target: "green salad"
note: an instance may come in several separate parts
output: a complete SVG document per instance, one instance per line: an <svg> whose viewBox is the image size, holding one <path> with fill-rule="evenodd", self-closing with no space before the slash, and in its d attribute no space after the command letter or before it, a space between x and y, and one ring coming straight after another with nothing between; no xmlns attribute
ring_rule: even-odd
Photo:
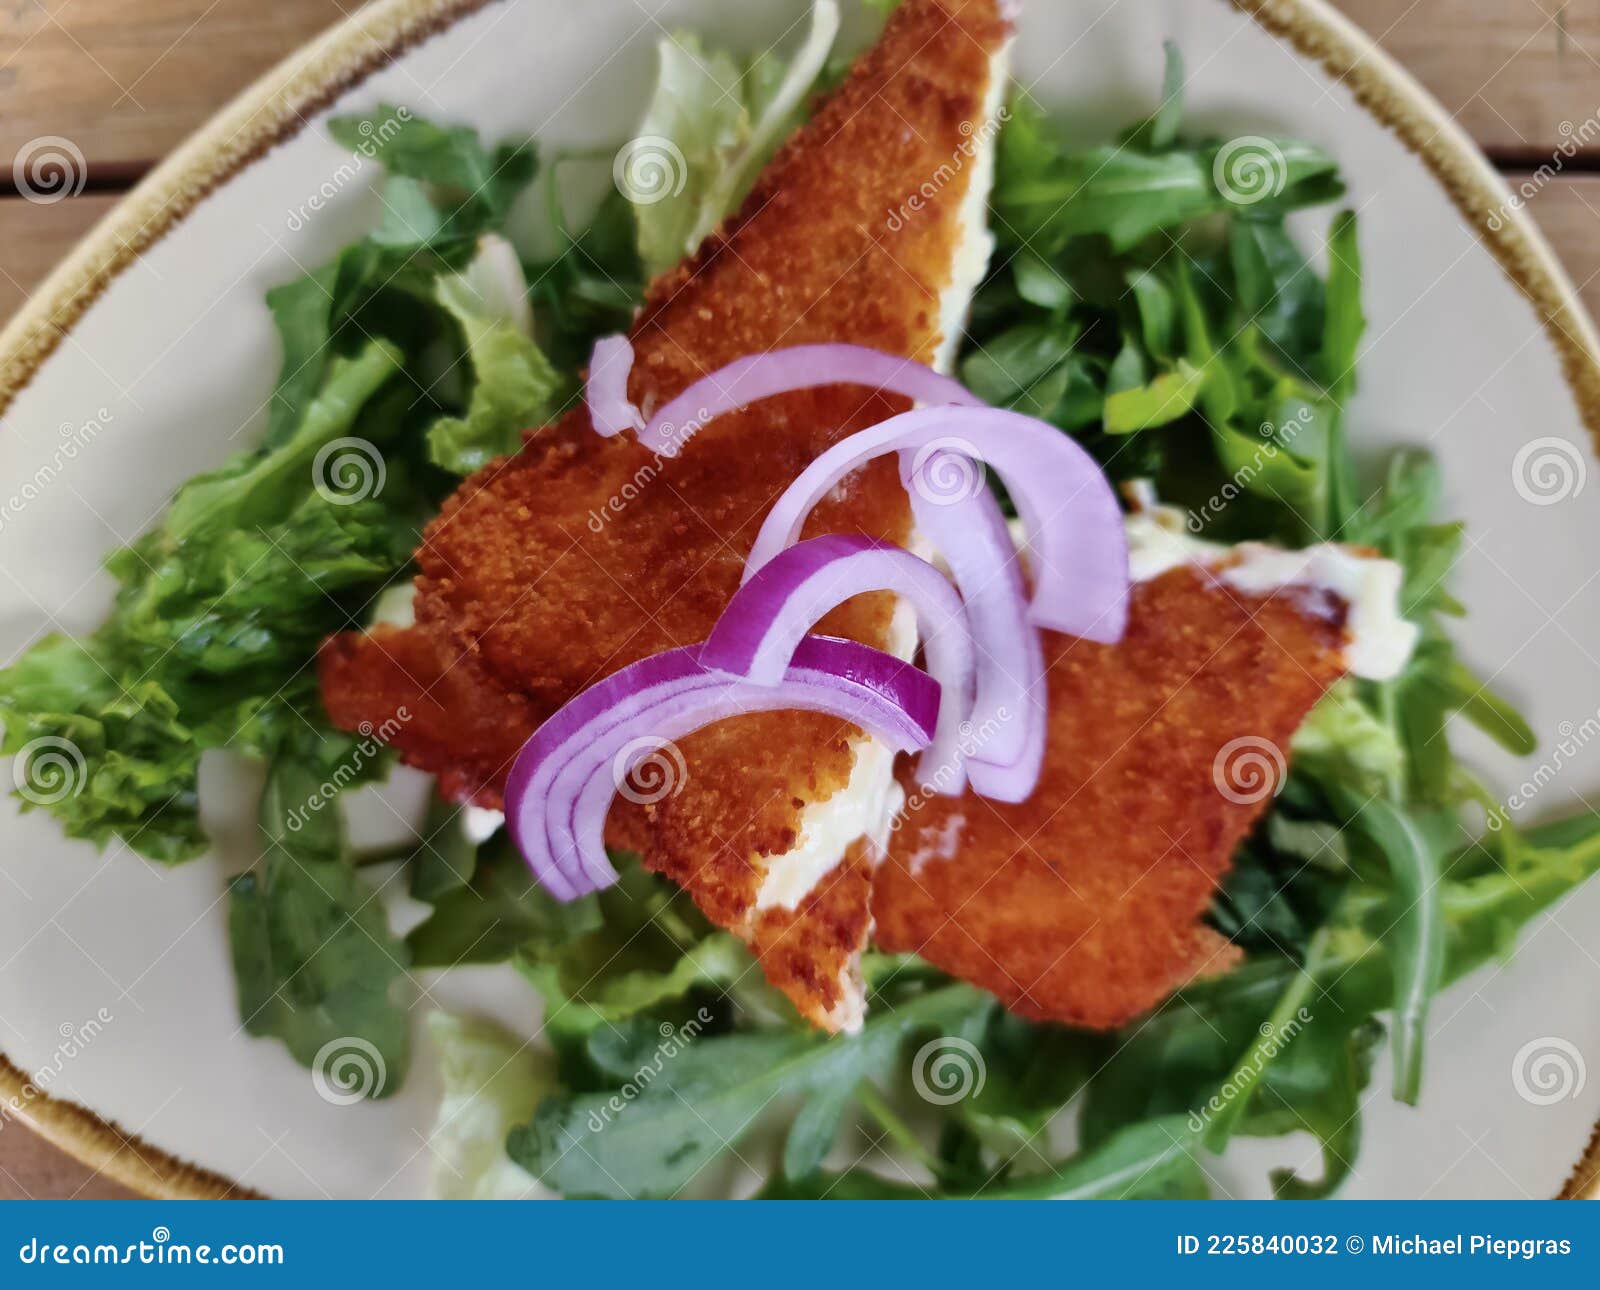
<svg viewBox="0 0 1600 1290"><path fill-rule="evenodd" d="M370 1096L390 1095L405 1079L419 971L509 962L544 1003L538 1040L444 1013L428 1019L447 1093L432 1141L446 1194L481 1195L670 1196L707 1184L708 1165L756 1162L762 1196L1206 1196L1208 1157L1237 1137L1310 1132L1323 1146L1319 1175L1274 1174L1278 1196L1323 1196L1338 1189L1360 1151L1361 1103L1379 1047L1392 1045L1395 1098L1418 1098L1431 1002L1446 985L1511 948L1520 926L1600 869L1600 827L1590 818L1517 829L1451 751L1447 725L1458 714L1521 755L1535 747L1529 727L1458 661L1445 625L1465 612L1446 589L1462 529L1437 513L1440 474L1421 453L1358 470L1348 444L1363 330L1360 231L1332 155L1294 139L1261 140L1279 171L1270 192L1242 195L1226 182L1229 142L1185 132L1182 61L1170 47L1160 109L1095 148L1067 148L1045 111L1020 95L1001 135L991 221L998 245L957 373L984 400L1043 418L1083 442L1115 482L1147 480L1211 539L1366 544L1404 566L1403 611L1424 633L1406 672L1391 683L1341 682L1300 730L1285 787L1239 854L1209 918L1246 955L1242 967L1189 986L1150 1016L1110 1035L1029 1023L912 956L866 955L873 1009L859 1034L821 1039L763 981L740 941L712 927L679 890L620 854L618 886L563 906L538 889L504 829L483 841L454 806L435 801L409 847L367 855L348 841L340 797L391 773L380 732L338 732L321 711L313 661L320 642L404 603L420 531L458 482L570 405L594 339L627 328L649 276L679 260L747 190L759 168L841 67L826 5L793 60L737 58L686 35L662 42L660 85L640 132L674 139L687 166L681 190L632 203L618 186L579 219L578 181L613 161L482 139L390 107L331 123L334 138L384 166L382 221L327 264L268 293L283 360L259 444L180 488L160 523L107 561L119 590L105 623L86 639L47 636L0 673L5 752L47 737L71 741L88 768L82 792L54 799L24 792L23 809L49 809L67 835L174 865L206 853L197 794L201 756L220 749L264 763L259 862L228 890L228 923L242 1025L313 1067L331 1045L358 1041L381 1062ZM401 936L375 896L398 883L430 913ZM925 1095L952 1054L982 1073L958 1098ZM1320 248L1290 235L1290 213L1313 212Z"/></svg>

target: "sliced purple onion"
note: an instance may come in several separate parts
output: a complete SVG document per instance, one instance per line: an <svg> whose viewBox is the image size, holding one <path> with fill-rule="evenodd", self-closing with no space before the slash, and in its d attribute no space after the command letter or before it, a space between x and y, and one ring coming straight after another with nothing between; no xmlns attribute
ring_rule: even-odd
<svg viewBox="0 0 1600 1290"><path fill-rule="evenodd" d="M762 686L704 666L697 646L668 651L622 669L576 697L541 726L518 753L505 794L510 834L539 880L556 898L569 901L617 880L604 850L604 826L610 803L637 758L719 720L749 713L782 710L820 711L853 722L899 751L925 748L933 737L940 705L939 685L930 676L892 656L852 642L811 635L802 640L782 681Z"/></svg>
<svg viewBox="0 0 1600 1290"><path fill-rule="evenodd" d="M1038 630L1028 621L1025 586L1020 559L995 495L986 487L946 505L933 503L911 484L916 464L915 453L903 452L901 463L919 532L944 558L964 603L977 656L975 697L961 737L970 783L983 797L1010 802L1024 801L1035 786L1042 763L1047 716L1042 656ZM926 793L936 792L951 775L946 766L932 762L931 748L918 772ZM944 463L924 462L930 470L946 470Z"/></svg>
<svg viewBox="0 0 1600 1290"><path fill-rule="evenodd" d="M638 410L628 398L627 387L634 360L634 352L627 336L614 335L597 340L592 352L585 387L585 397L593 427L598 434L609 438L625 430L642 431L645 423Z"/></svg>
<svg viewBox="0 0 1600 1290"><path fill-rule="evenodd" d="M690 438L719 416L776 395L829 385L858 385L907 397L924 404L982 405L980 401L955 380L913 360L856 345L837 343L801 345L743 357L699 379L653 414L646 426L637 409L626 402L626 383L634 354L623 337L611 337L598 343L591 361L590 401L597 431L607 435L632 427L639 431L641 443L659 455L673 458ZM595 408L595 371L603 370L605 426ZM614 399L618 388L627 412ZM599 346L607 346L603 364Z"/></svg>
<svg viewBox="0 0 1600 1290"><path fill-rule="evenodd" d="M780 682L800 642L830 610L860 594L889 590L905 598L915 610L928 671L941 686L942 701L935 734L924 755L924 766L946 768L943 791L955 796L965 788L961 728L971 717L976 671L975 650L967 611L957 590L933 565L900 547L860 535L832 534L801 542L776 555L737 592L701 649L700 662L762 685Z"/></svg>
<svg viewBox="0 0 1600 1290"><path fill-rule="evenodd" d="M1027 716L1019 726L1022 736L1021 744L1007 761L989 746L984 737L984 727L975 723L973 741L975 749L967 762L970 785L977 794L991 800L1015 803L1027 800L1035 790L1042 770L1048 735L1048 693L1039 629L1031 628L1024 633L1017 698Z"/></svg>
<svg viewBox="0 0 1600 1290"><path fill-rule="evenodd" d="M1035 625L1103 643L1116 643L1125 631L1129 589L1127 545L1120 508L1108 481L1090 456L1068 436L1049 424L1012 411L983 407L925 407L903 413L839 442L812 462L777 502L757 537L746 566L746 578L798 540L804 521L815 507L848 473L885 452L913 453L907 481L913 497L931 506L956 504L986 487L978 462L985 462L1001 478L1022 517L1033 562L1035 590L1028 617ZM951 476L952 465L965 461L968 468Z"/></svg>

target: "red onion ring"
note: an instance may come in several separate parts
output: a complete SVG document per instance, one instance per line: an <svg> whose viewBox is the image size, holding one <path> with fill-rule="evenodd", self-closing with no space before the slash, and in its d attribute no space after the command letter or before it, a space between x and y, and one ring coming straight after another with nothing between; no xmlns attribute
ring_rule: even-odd
<svg viewBox="0 0 1600 1290"><path fill-rule="evenodd" d="M845 476L864 463L887 452L913 452L909 483L912 495L931 506L954 504L986 486L976 463L985 462L1001 477L1023 520L1033 561L1035 590L1028 617L1036 625L1103 643L1116 643L1125 631L1129 588L1127 545L1120 508L1110 485L1092 458L1068 436L1049 424L1015 412L985 407L925 407L901 414L840 441L813 461L776 503L758 535L747 562L745 579L797 540L808 514ZM938 473L961 461L969 463L957 489Z"/></svg>
<svg viewBox="0 0 1600 1290"><path fill-rule="evenodd" d="M1028 622L1022 564L996 497L987 487L947 505L931 503L907 483L918 531L943 556L965 605L977 656L976 692L964 736L968 777L974 790L991 800L1024 801L1035 787L1043 759L1047 713L1042 651L1037 628ZM924 793L940 792L945 767L937 766L931 778L918 766ZM914 467L913 453L901 453L902 472L908 476Z"/></svg>
<svg viewBox="0 0 1600 1290"><path fill-rule="evenodd" d="M646 426L637 408L627 402L626 387L634 353L624 337L610 337L598 342L590 364L589 403L597 431L607 436L629 428L637 429L642 444L662 457L674 457L688 440L715 418L768 397L821 386L850 384L898 394L925 404L983 405L957 381L909 358L844 343L800 345L743 357L699 379L657 411ZM597 391L595 373L604 374Z"/></svg>
<svg viewBox="0 0 1600 1290"><path fill-rule="evenodd" d="M585 397L594 430L603 437L610 437L625 430L642 431L645 423L638 410L628 399L627 386L634 360L634 353L628 337L616 335L597 340L592 352L585 384Z"/></svg>
<svg viewBox="0 0 1600 1290"><path fill-rule="evenodd" d="M780 682L800 642L825 614L855 596L874 591L892 591L905 598L915 609L928 671L941 686L941 705L935 733L923 756L926 767L949 768L943 791L955 796L966 787L960 732L971 716L976 672L975 650L966 607L956 589L932 564L899 547L860 535L833 534L801 542L776 555L738 590L701 649L700 662L763 685Z"/></svg>
<svg viewBox="0 0 1600 1290"><path fill-rule="evenodd" d="M775 685L759 685L702 665L698 646L668 651L622 669L584 692L547 720L524 746L512 768L506 792L508 829L539 881L558 899L570 900L616 881L604 848L604 824L609 805L630 767L617 761L633 742L668 743L714 722L746 713L794 709L824 712L855 723L900 751L924 748L933 737L939 706L939 686L930 676L891 655L851 642L809 635L800 644L784 679Z"/></svg>

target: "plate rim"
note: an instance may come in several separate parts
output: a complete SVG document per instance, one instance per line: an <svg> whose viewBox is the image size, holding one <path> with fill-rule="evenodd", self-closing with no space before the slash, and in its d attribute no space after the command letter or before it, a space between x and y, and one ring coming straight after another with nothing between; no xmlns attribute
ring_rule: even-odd
<svg viewBox="0 0 1600 1290"><path fill-rule="evenodd" d="M0 334L0 415L29 383L88 310L137 257L179 225L208 195L307 127L321 110L397 57L498 0L375 0L285 57L207 120L104 216L40 285ZM1323 0L1221 0L1352 90L1358 104L1421 161L1533 309L1560 361L1565 382L1592 441L1600 448L1600 335L1569 277L1529 214L1474 142L1427 90L1362 30ZM0 1049L0 1108L87 1167L147 1197L165 1199L259 1198L262 1193L139 1139L85 1105L41 1091ZM1600 1198L1600 1129L1598 1124L1558 1198Z"/></svg>

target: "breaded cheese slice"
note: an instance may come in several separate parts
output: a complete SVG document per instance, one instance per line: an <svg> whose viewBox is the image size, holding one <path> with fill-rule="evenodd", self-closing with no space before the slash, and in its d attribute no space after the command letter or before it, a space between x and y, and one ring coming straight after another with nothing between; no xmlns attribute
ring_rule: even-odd
<svg viewBox="0 0 1600 1290"><path fill-rule="evenodd" d="M582 407L462 484L423 537L413 622L332 639L319 660L325 705L341 727L386 729L405 761L436 774L451 798L497 808L514 752L543 719L600 678L645 656L704 640L734 592L760 521L791 481L827 447L906 408L905 400L831 386L763 401L706 425L669 461L654 456L631 436L597 437ZM805 343L850 342L924 362L949 362L967 304L987 264L986 206L1011 28L996 0L904 0L843 83L769 163L746 202L689 260L654 283L630 336L636 355L628 393L647 415L701 377L747 354ZM809 1020L830 1031L859 1026L865 1002L857 964L870 927L871 836L892 818L898 795L887 753L853 725L816 714L788 712L735 718L679 742L675 782L657 801L619 800L608 823L608 841L640 852L648 866L684 886L713 921L745 937L770 978ZM844 531L912 544L910 512L894 461L885 458L853 474L815 512L807 532ZM909 655L916 642L891 595L859 597L828 617L820 630Z"/></svg>
<svg viewBox="0 0 1600 1290"><path fill-rule="evenodd" d="M1282 785L1294 734L1330 685L1348 673L1380 680L1396 676L1414 648L1418 630L1400 616L1400 566L1369 553L1329 544L1292 552L1257 544L1223 547L1192 538L1179 512L1145 502L1128 520L1133 587L1126 635L1113 647L1045 632L1049 709L1047 750L1038 788L1021 804L931 796L908 784L908 805L874 885L875 939L884 950L913 953L989 991L1022 1016L1102 1029L1127 1023L1194 978L1231 965L1238 951L1202 921L1239 845Z"/></svg>

